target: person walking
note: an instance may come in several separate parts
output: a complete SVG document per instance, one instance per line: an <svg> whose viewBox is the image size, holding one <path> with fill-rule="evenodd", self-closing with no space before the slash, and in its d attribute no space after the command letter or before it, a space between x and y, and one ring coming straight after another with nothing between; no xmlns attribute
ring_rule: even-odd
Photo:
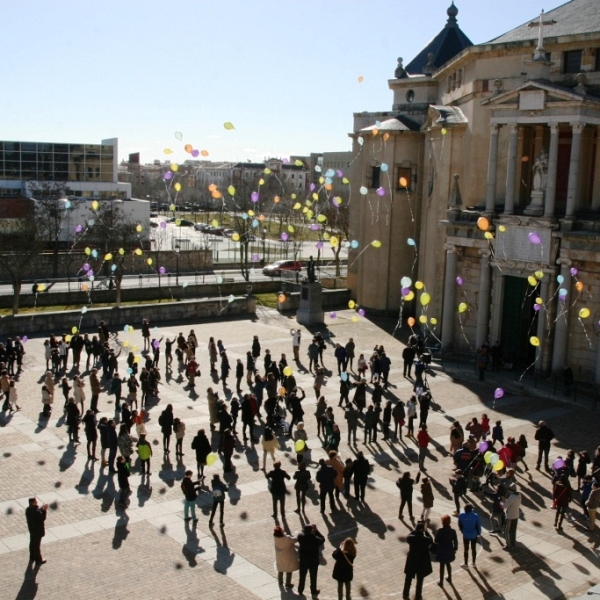
<svg viewBox="0 0 600 600"><path fill-rule="evenodd" d="M187 521L193 520L195 524L198 520L195 509L196 509L197 489L199 486L199 481L194 482L192 479L193 471L187 470L181 484L181 489L184 495L184 520Z"/></svg>
<svg viewBox="0 0 600 600"><path fill-rule="evenodd" d="M311 473L307 470L306 463L300 462L298 465L298 469L294 474L294 478L295 482L294 487L296 494L297 508L294 512L299 514L305 512L306 498L306 494L310 486L311 477Z"/></svg>
<svg viewBox="0 0 600 600"><path fill-rule="evenodd" d="M48 562L42 558L41 551L41 543L42 539L45 535L45 522L47 514L48 505L46 504L39 506L36 497L31 497L28 502L28 506L25 513L27 524L30 536L29 553L29 562L34 564L38 567Z"/></svg>
<svg viewBox="0 0 600 600"><path fill-rule="evenodd" d="M467 490L467 482L462 472L459 468L454 471L454 477L449 479L450 484L456 509L453 516L458 516L460 512L460 498L466 494Z"/></svg>
<svg viewBox="0 0 600 600"><path fill-rule="evenodd" d="M481 533L481 524L479 516L473 509L472 504L465 504L464 511L458 518L459 528L462 533L464 549L464 562L461 566L468 569L468 558L469 548L471 549L472 561L471 565L476 568L476 547L477 541Z"/></svg>
<svg viewBox="0 0 600 600"><path fill-rule="evenodd" d="M373 405L370 404L364 417L364 439L363 443L364 445L372 443L373 435L373 431L376 426L376 416Z"/></svg>
<svg viewBox="0 0 600 600"><path fill-rule="evenodd" d="M273 470L266 474L266 478L270 483L270 492L272 496L273 510L272 517L277 520L278 516L277 506L279 502L281 516L285 521L285 498L287 491L285 481L287 479L291 479L288 473L281 469L281 461L275 461L273 465Z"/></svg>
<svg viewBox="0 0 600 600"><path fill-rule="evenodd" d="M400 491L400 496L401 500L398 517L401 521L403 518L403 511L405 506L408 506L409 517L412 521L413 517L412 504L412 498L415 481L411 478L410 473L407 471L397 480L396 485Z"/></svg>
<svg viewBox="0 0 600 600"><path fill-rule="evenodd" d="M109 454L108 457L108 463L109 473L117 473L115 466L115 461L117 453L118 447L118 437L116 429L116 424L114 420L110 419L107 424L107 430L106 428L107 438L107 445Z"/></svg>
<svg viewBox="0 0 600 600"><path fill-rule="evenodd" d="M279 445L278 441L273 432L271 428L267 426L263 432L263 436L261 442L263 449L263 466L262 470L266 472L266 464L267 456L269 453L274 464L275 460L275 451L279 449Z"/></svg>
<svg viewBox="0 0 600 600"><path fill-rule="evenodd" d="M439 580L438 585L443 588L444 582L444 573L446 570L448 583L452 584L452 572L451 563L455 560L456 552L458 549L458 540L456 532L451 526L451 518L448 514L441 517L442 527L436 533L435 539L436 551L436 558L439 563Z"/></svg>
<svg viewBox="0 0 600 600"><path fill-rule="evenodd" d="M364 503L365 499L365 492L368 479L371 470L371 466L368 460L364 456L363 452L358 451L357 457L353 462L352 470L354 479L354 491L356 500Z"/></svg>
<svg viewBox="0 0 600 600"><path fill-rule="evenodd" d="M504 527L504 533L506 544L505 548L507 549L514 548L516 544L516 536L518 523L520 514L521 500L521 496L515 487L509 489L509 493L504 503L504 509L506 513L506 521Z"/></svg>
<svg viewBox="0 0 600 600"><path fill-rule="evenodd" d="M554 438L554 434L550 428L547 425L545 421L539 421L538 428L535 434L535 440L538 441L538 455L536 469L539 470L541 465L542 457L544 458L545 468L548 472L550 469L548 462L548 456L551 445L551 442Z"/></svg>
<svg viewBox="0 0 600 600"><path fill-rule="evenodd" d="M297 329L291 329L290 333L292 337L292 342L294 361L298 363L300 359L299 354L301 342L301 330Z"/></svg>
<svg viewBox="0 0 600 600"><path fill-rule="evenodd" d="M412 584L412 580L416 577L416 598L420 600L422 596L422 591L424 578L432 573L431 559L429 549L432 543L432 539L426 531L425 523L421 521L417 523L415 530L410 533L407 537L407 541L409 549L404 568L405 578L403 593L403 599L408 600L410 597L410 589Z"/></svg>
<svg viewBox="0 0 600 600"><path fill-rule="evenodd" d="M320 459L319 462L320 467L316 474L316 480L320 486L320 510L323 515L325 512L325 501L328 496L329 500L331 512L335 512L336 510L333 493L335 485L335 480L337 476L335 469L331 466L326 464L324 459Z"/></svg>
<svg viewBox="0 0 600 600"><path fill-rule="evenodd" d="M353 363L355 356L355 343L353 338L349 338L348 342L345 346L347 362L345 367L348 368L348 366L351 372L353 369Z"/></svg>
<svg viewBox="0 0 600 600"><path fill-rule="evenodd" d="M332 576L338 583L338 600L343 600L343 593L345 588L346 600L351 600L351 584L353 579L354 563L357 553L356 546L354 540L348 536L332 554L332 556L335 561Z"/></svg>
<svg viewBox="0 0 600 600"><path fill-rule="evenodd" d="M572 491L568 479L568 475L562 474L553 489L553 505L556 509L555 521L554 526L557 531L562 531L562 523L568 506L572 499Z"/></svg>
<svg viewBox="0 0 600 600"><path fill-rule="evenodd" d="M204 468L207 463L207 458L211 451L211 446L204 429L200 429L192 441L191 447L195 452L196 456L198 479L200 480L204 480Z"/></svg>
<svg viewBox="0 0 600 600"><path fill-rule="evenodd" d="M397 441L402 440L402 427L404 426L406 417L406 413L403 401L399 399L398 401L392 410L392 415L394 423L394 435Z"/></svg>
<svg viewBox="0 0 600 600"><path fill-rule="evenodd" d="M421 490L423 509L421 517L421 520L426 523L429 521L429 516L434 503L434 499L433 490L429 477L424 477L421 486Z"/></svg>
<svg viewBox="0 0 600 600"><path fill-rule="evenodd" d="M313 596L318 595L320 590L317 587L317 580L320 555L320 548L325 542L325 538L318 530L316 524L304 525L303 532L298 535L299 555L299 575L298 594L302 595L305 587L307 572L310 576L310 591Z"/></svg>
<svg viewBox="0 0 600 600"><path fill-rule="evenodd" d="M417 415L416 408L416 398L413 394L407 402L406 411L407 416L408 420L407 431L407 435L410 437L414 437L414 421Z"/></svg>
<svg viewBox="0 0 600 600"><path fill-rule="evenodd" d="M299 563L298 552L296 547L297 539L291 535L287 535L280 526L276 526L273 533L274 539L275 554L276 560L276 567L278 574L278 582L280 586L284 585L283 575L286 574L285 584L285 588L293 588L292 577L293 572L299 570Z"/></svg>
<svg viewBox="0 0 600 600"><path fill-rule="evenodd" d="M228 486L221 480L219 474L214 474L212 480L211 484L213 500L213 504L209 521L209 527L212 527L214 518L217 508L220 510L220 523L221 527L224 527L224 512L225 494L228 490Z"/></svg>

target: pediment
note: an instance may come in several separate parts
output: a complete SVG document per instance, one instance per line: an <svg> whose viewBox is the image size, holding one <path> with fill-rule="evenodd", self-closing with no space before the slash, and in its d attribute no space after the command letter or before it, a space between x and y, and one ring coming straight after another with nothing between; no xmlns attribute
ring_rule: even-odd
<svg viewBox="0 0 600 600"><path fill-rule="evenodd" d="M529 81L516 88L496 95L484 101L481 105L488 105L496 109L507 108L527 111L536 110L543 110L548 107L563 104L573 105L573 103L582 104L589 102L598 103L598 99L589 97L588 95L579 93L575 91L548 83L535 81Z"/></svg>

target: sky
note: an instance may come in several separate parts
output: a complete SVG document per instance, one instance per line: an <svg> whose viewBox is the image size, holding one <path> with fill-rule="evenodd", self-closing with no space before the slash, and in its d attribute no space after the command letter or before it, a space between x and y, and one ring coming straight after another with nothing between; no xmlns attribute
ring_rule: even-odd
<svg viewBox="0 0 600 600"><path fill-rule="evenodd" d="M208 152L207 160L236 161L303 155L314 152L351 150L348 134L352 129L353 112L391 110L392 96L386 81L393 77L397 56L407 64L445 25L450 0L280 0L181 0L172 3L159 0L22 0L0 0L3 51L0 140L95 144L106 138L119 137L119 160L140 151L143 164L164 158L180 162L191 157L183 150L185 145ZM475 44L485 42L561 4L563 0L456 0L459 26ZM225 130L225 122L233 123L234 129ZM163 149L174 150L167 157Z"/></svg>

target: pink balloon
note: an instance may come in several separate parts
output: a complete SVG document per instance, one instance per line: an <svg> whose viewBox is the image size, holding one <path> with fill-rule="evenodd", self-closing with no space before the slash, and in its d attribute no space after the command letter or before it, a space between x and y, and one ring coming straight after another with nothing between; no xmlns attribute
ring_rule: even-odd
<svg viewBox="0 0 600 600"><path fill-rule="evenodd" d="M259 194L256 192L252 192L251 195L251 199L254 203L258 202L259 198Z"/></svg>
<svg viewBox="0 0 600 600"><path fill-rule="evenodd" d="M536 232L532 232L528 234L528 238L530 242L531 243L535 245L539 245L543 242L542 241L538 233Z"/></svg>
<svg viewBox="0 0 600 600"><path fill-rule="evenodd" d="M503 397L505 393L503 389L501 388L496 388L495 392L494 393L494 397L495 399L499 399Z"/></svg>
<svg viewBox="0 0 600 600"><path fill-rule="evenodd" d="M462 286L463 284L463 278L459 276L457 278L456 276L456 281L457 285Z"/></svg>
<svg viewBox="0 0 600 600"><path fill-rule="evenodd" d="M167 171L164 175L164 179L166 180L170 180L172 179L173 175L171 171Z"/></svg>
<svg viewBox="0 0 600 600"><path fill-rule="evenodd" d="M161 274L165 274L166 272L166 268L162 266L159 269L159 273Z"/></svg>
<svg viewBox="0 0 600 600"><path fill-rule="evenodd" d="M287 241L289 238L289 236L286 232L282 232L281 234L281 238L283 241Z"/></svg>
<svg viewBox="0 0 600 600"><path fill-rule="evenodd" d="M259 261L259 255L255 253L255 254L252 255L252 261L255 262Z"/></svg>
<svg viewBox="0 0 600 600"><path fill-rule="evenodd" d="M385 196L386 192L385 188L381 187L380 187L376 190L376 194L381 197Z"/></svg>

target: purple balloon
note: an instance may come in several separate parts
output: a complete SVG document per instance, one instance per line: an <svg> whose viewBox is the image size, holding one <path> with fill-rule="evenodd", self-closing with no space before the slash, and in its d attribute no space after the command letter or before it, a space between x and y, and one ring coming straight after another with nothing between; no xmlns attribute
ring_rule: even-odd
<svg viewBox="0 0 600 600"><path fill-rule="evenodd" d="M289 238L289 237L288 233L284 232L281 233L281 238L283 241L287 241Z"/></svg>
<svg viewBox="0 0 600 600"><path fill-rule="evenodd" d="M576 276L578 273L578 269L574 267L570 269L570 273L572 276Z"/></svg>
<svg viewBox="0 0 600 600"><path fill-rule="evenodd" d="M159 340L155 340L152 342L152 346L156 349L158 349L160 345L160 344Z"/></svg>
<svg viewBox="0 0 600 600"><path fill-rule="evenodd" d="M381 197L385 196L386 192L385 188L381 187L380 187L376 190L376 194Z"/></svg>
<svg viewBox="0 0 600 600"><path fill-rule="evenodd" d="M87 276L89 277L93 277L94 275L94 271L91 269L90 268L87 272Z"/></svg>
<svg viewBox="0 0 600 600"><path fill-rule="evenodd" d="M170 180L172 179L173 175L171 171L167 171L164 175L164 179L166 180Z"/></svg>
<svg viewBox="0 0 600 600"><path fill-rule="evenodd" d="M167 225L166 221L161 221L160 224L160 228L162 229L166 229Z"/></svg>
<svg viewBox="0 0 600 600"><path fill-rule="evenodd" d="M335 312L331 312L329 316L330 316L330 318L334 319L338 316L337 315Z"/></svg>
<svg viewBox="0 0 600 600"><path fill-rule="evenodd" d="M75 233L79 234L80 233L83 231L83 226L81 225L77 225L75 228Z"/></svg>
<svg viewBox="0 0 600 600"><path fill-rule="evenodd" d="M540 310L541 309L541 305L537 304L534 304L533 308L536 312Z"/></svg>
<svg viewBox="0 0 600 600"><path fill-rule="evenodd" d="M312 193L316 188L316 187L314 183L311 183L309 187L309 189Z"/></svg>
<svg viewBox="0 0 600 600"><path fill-rule="evenodd" d="M191 155L194 157L198 157L200 153L197 149L193 149L195 150L192 150Z"/></svg>
<svg viewBox="0 0 600 600"><path fill-rule="evenodd" d="M310 229L314 231L317 231L321 229L320 225L316 223L312 223L314 224L311 224Z"/></svg>
<svg viewBox="0 0 600 600"><path fill-rule="evenodd" d="M159 272L161 275L166 273L166 268L163 266L162 265L159 269Z"/></svg>
<svg viewBox="0 0 600 600"><path fill-rule="evenodd" d="M358 314L362 317L364 317L366 313L365 314L365 310L361 308L361 309L358 310Z"/></svg>
<svg viewBox="0 0 600 600"><path fill-rule="evenodd" d="M496 389L494 392L494 397L495 399L499 399L503 397L505 392L504 391L502 388L496 388Z"/></svg>
<svg viewBox="0 0 600 600"><path fill-rule="evenodd" d="M316 248L318 249L322 249L323 247L323 243L322 241L318 241L316 244Z"/></svg>
<svg viewBox="0 0 600 600"><path fill-rule="evenodd" d="M255 254L252 255L252 261L254 262L258 262L259 260L259 255L255 253Z"/></svg>
<svg viewBox="0 0 600 600"><path fill-rule="evenodd" d="M344 171L338 170L336 172L337 177L339 178L343 177L344 173L342 172Z"/></svg>
<svg viewBox="0 0 600 600"><path fill-rule="evenodd" d="M488 442L484 441L481 441L478 447L479 453L483 454L488 450L489 446Z"/></svg>
<svg viewBox="0 0 600 600"><path fill-rule="evenodd" d="M26 343L28 341L28 337L29 336L25 335L21 337L21 341L22 343Z"/></svg>
<svg viewBox="0 0 600 600"><path fill-rule="evenodd" d="M456 283L460 286L464 285L463 284L463 278L459 276L457 277L456 278Z"/></svg>
<svg viewBox="0 0 600 600"><path fill-rule="evenodd" d="M82 267L83 270L87 272L91 268L89 264L87 263L85 263Z"/></svg>
<svg viewBox="0 0 600 600"><path fill-rule="evenodd" d="M532 232L528 234L528 238L530 242L531 243L535 245L539 245L543 242L542 241L538 233L536 232Z"/></svg>
<svg viewBox="0 0 600 600"><path fill-rule="evenodd" d="M554 461L553 465L552 465L554 470L558 470L563 469L566 465L565 461L563 459L559 458Z"/></svg>
<svg viewBox="0 0 600 600"><path fill-rule="evenodd" d="M407 296L411 292L410 288L406 287L405 287L401 289L401 293L403 297Z"/></svg>
<svg viewBox="0 0 600 600"><path fill-rule="evenodd" d="M255 203L257 203L259 199L259 194L256 192L252 192L251 195L251 201Z"/></svg>

